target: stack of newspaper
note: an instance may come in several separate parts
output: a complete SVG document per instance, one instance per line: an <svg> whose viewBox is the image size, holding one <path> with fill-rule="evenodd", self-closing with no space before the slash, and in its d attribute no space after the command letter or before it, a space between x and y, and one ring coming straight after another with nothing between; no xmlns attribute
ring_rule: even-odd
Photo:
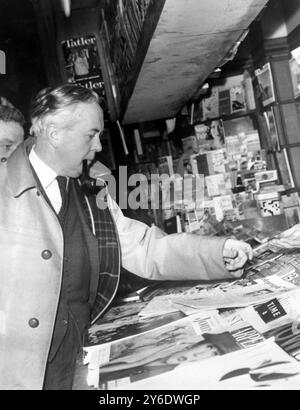
<svg viewBox="0 0 300 410"><path fill-rule="evenodd" d="M155 290L151 300L151 289L145 298L148 301L133 302L114 307L90 329L85 349L86 353L85 362L88 366L88 383L96 388L105 389L270 389L300 389L300 253L295 250L284 251L268 244L265 244L255 250L255 257L246 269L247 273L245 279L211 284L199 284L195 286L183 285L160 294Z"/></svg>

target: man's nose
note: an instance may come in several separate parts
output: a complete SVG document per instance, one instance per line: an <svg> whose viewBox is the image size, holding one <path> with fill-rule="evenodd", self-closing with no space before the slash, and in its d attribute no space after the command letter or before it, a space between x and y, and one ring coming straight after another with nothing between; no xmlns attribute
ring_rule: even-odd
<svg viewBox="0 0 300 410"><path fill-rule="evenodd" d="M100 141L100 137L98 136L99 137L95 137L93 143L93 150L97 152L100 152L102 149L102 145Z"/></svg>

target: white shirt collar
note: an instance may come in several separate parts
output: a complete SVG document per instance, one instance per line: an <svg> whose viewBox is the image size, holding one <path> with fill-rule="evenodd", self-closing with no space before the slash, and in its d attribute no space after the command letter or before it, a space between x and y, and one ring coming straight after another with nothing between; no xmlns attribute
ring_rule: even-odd
<svg viewBox="0 0 300 410"><path fill-rule="evenodd" d="M33 146L29 155L29 160L35 171L44 189L46 189L52 184L55 179L57 175L57 173L51 169L48 165L39 158L35 151Z"/></svg>

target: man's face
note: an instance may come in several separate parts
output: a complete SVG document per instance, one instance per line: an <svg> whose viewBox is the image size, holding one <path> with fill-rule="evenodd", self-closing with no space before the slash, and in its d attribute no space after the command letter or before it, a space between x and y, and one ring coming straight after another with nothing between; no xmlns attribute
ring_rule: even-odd
<svg viewBox="0 0 300 410"><path fill-rule="evenodd" d="M67 126L61 127L57 126L58 143L56 149L56 155L59 167L59 174L61 175L75 178L81 175L83 162L86 159L89 163L94 159L96 152L101 151L102 147L100 141L100 135L104 129L103 120L103 114L97 103L78 103L67 110L65 114L69 114L69 119Z"/></svg>
<svg viewBox="0 0 300 410"><path fill-rule="evenodd" d="M17 147L23 142L24 136L24 132L23 128L19 123L15 122L8 122L0 121L0 160L3 158L8 158Z"/></svg>

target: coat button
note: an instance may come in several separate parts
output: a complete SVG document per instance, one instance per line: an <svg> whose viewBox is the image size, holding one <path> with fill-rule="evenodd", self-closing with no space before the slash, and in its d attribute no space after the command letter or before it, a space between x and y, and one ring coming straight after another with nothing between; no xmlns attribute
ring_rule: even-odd
<svg viewBox="0 0 300 410"><path fill-rule="evenodd" d="M31 328L35 328L39 326L39 320L35 318L30 318L32 319L29 319L28 323Z"/></svg>
<svg viewBox="0 0 300 410"><path fill-rule="evenodd" d="M1 160L2 164L3 163L7 161L7 158L6 157L2 157Z"/></svg>
<svg viewBox="0 0 300 410"><path fill-rule="evenodd" d="M42 258L46 260L51 258L52 256L52 252L49 250L43 250L41 254Z"/></svg>

